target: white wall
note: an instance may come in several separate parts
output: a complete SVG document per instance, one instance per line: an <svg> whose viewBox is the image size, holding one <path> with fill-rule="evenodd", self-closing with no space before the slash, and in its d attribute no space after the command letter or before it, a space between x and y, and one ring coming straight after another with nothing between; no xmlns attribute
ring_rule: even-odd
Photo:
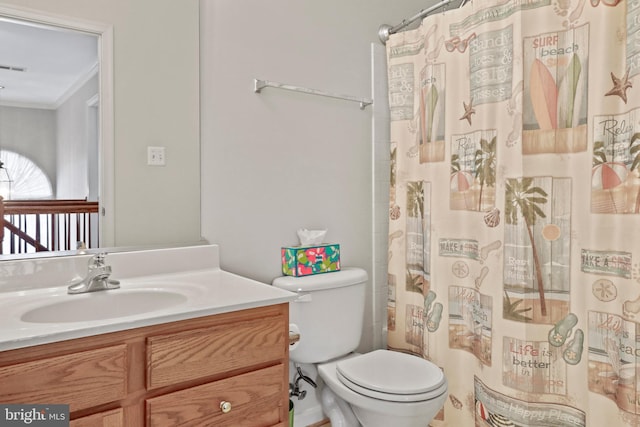
<svg viewBox="0 0 640 427"><path fill-rule="evenodd" d="M1 148L12 151L27 157L43 170L51 182L53 188L55 189L56 173L56 115L55 110L0 106L0 136Z"/></svg>
<svg viewBox="0 0 640 427"><path fill-rule="evenodd" d="M199 23L198 0L0 0L5 4L39 11L45 13L112 25L114 38L115 194L115 244L125 246L196 241L200 238L199 111ZM163 167L150 167L146 165L146 146L166 146L167 165Z"/></svg>
<svg viewBox="0 0 640 427"><path fill-rule="evenodd" d="M96 75L90 79L62 104L56 111L57 171L55 197L59 199L82 199L89 196L89 174L99 175L97 170L89 170L90 163L88 138L89 132L88 101L99 93L99 85L98 76Z"/></svg>
<svg viewBox="0 0 640 427"><path fill-rule="evenodd" d="M343 0L312 1L288 0L201 0L202 90L202 230L206 239L221 244L221 261L223 268L266 282L280 275L280 246L297 243L295 231L299 228L328 228L327 240L341 244L343 265L364 267L370 275L374 272L373 250L373 176L372 107L363 110L355 103L267 88L260 94L253 93L253 79L258 78L362 97L371 97L371 43L378 43L377 30L382 23L394 25L429 5L427 1ZM362 350L381 346L381 329L373 324L373 289L370 285L367 295L367 309Z"/></svg>

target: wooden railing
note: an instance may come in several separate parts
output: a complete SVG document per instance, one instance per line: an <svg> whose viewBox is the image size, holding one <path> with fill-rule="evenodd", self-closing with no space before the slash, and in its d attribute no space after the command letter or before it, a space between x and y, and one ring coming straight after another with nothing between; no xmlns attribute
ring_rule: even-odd
<svg viewBox="0 0 640 427"><path fill-rule="evenodd" d="M98 202L92 202L84 200L11 200L3 201L0 196L0 217L4 223L0 230L0 254L13 254L33 252L77 249L78 242L82 242L87 248L98 247Z"/></svg>

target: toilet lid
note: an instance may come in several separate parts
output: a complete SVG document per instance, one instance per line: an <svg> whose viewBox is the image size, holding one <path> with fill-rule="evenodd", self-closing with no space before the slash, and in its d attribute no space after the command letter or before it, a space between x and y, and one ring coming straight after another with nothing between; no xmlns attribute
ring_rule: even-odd
<svg viewBox="0 0 640 427"><path fill-rule="evenodd" d="M355 391L368 396L384 400L399 401L419 401L432 399L446 391L446 380L441 369L431 362L415 356L398 352L385 350L378 350L338 362L336 366L337 376L343 384Z"/></svg>

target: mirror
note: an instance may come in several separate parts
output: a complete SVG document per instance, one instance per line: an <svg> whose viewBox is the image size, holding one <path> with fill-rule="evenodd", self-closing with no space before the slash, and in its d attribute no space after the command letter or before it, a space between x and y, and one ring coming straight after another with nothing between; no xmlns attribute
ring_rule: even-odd
<svg viewBox="0 0 640 427"><path fill-rule="evenodd" d="M0 88L0 159L4 167L0 168L0 195L6 199L5 213L21 212L29 199L30 208L47 214L11 215L12 225L6 226L2 254L22 253L27 254L46 249L49 256L54 251L76 249L76 242L91 248L113 246L113 179L112 175L113 143L112 61L112 32L110 27L86 22L75 22L57 17L0 6ZM63 204L60 200L76 202Z"/></svg>

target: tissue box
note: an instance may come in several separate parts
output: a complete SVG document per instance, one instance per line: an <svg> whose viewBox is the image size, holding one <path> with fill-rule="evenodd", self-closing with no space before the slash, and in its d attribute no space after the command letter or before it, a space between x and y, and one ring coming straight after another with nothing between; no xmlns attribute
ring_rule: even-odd
<svg viewBox="0 0 640 427"><path fill-rule="evenodd" d="M281 251L282 265L282 271L284 275L293 276L303 276L315 274L331 272L340 270L340 248L339 244L323 244L311 246L302 246L282 247Z"/></svg>

